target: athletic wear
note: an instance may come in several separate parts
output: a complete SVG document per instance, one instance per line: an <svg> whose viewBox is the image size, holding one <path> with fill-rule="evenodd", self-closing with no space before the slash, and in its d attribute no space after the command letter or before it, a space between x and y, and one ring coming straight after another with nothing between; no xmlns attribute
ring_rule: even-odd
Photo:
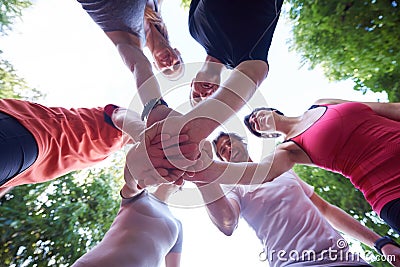
<svg viewBox="0 0 400 267"><path fill-rule="evenodd" d="M355 187L361 191L374 210L379 214L383 206L392 200L400 198L400 122L388 119L377 114L366 105L355 101L336 105L325 105L326 111L314 124L302 133L295 137L290 139L302 148L308 155L315 165L340 173L349 178Z"/></svg>
<svg viewBox="0 0 400 267"><path fill-rule="evenodd" d="M32 134L14 118L5 113L0 112L0 185L2 185L17 174L22 172L34 163L38 155L38 149L37 144Z"/></svg>
<svg viewBox="0 0 400 267"><path fill-rule="evenodd" d="M207 54L219 60L229 68L234 68L242 62L248 60L262 60L268 63L267 58L272 39L280 13L283 0L253 0L249 2L241 0L192 0L189 13L189 29L190 33L195 40L205 48Z"/></svg>
<svg viewBox="0 0 400 267"><path fill-rule="evenodd" d="M270 267L289 266L369 266L357 255L350 253L347 244L341 235L329 224L310 199L314 188L299 179L293 171L288 171L270 182L255 186L239 185L232 187L222 185L227 193L227 197L235 200L240 208L240 214L253 229L264 246L267 259Z"/></svg>
<svg viewBox="0 0 400 267"><path fill-rule="evenodd" d="M147 266L155 267L160 266L166 255L170 252L181 253L183 235L181 223L172 214L166 204L144 190L142 193L131 198L122 200L121 207L113 223L101 242L77 261L72 267L107 267L114 266L123 267L142 267Z"/></svg>
<svg viewBox="0 0 400 267"><path fill-rule="evenodd" d="M15 186L23 184L44 182L61 176L71 171L76 170L83 169L101 161L108 157L112 153L120 149L124 144L122 136L122 132L105 122L103 108L93 108L89 109L85 108L74 109L56 108L50 108L34 103L13 99L0 99L0 111L9 115L16 119L34 138L35 143L30 143L29 149L36 145L38 150L37 159L34 155L29 158L30 166L26 170L20 169L21 173L12 178L0 187L6 187ZM3 145L0 153L2 158L7 158L9 149L3 149ZM28 154L28 150L18 151L16 146L15 148L16 152L20 153L20 157L24 154ZM32 158L36 159L32 165Z"/></svg>
<svg viewBox="0 0 400 267"><path fill-rule="evenodd" d="M398 198L386 204L385 204L380 213L380 217L389 225L399 234L400 234L400 198Z"/></svg>
<svg viewBox="0 0 400 267"><path fill-rule="evenodd" d="M118 31L122 31L130 33L138 37L144 43L145 38L144 27L144 11L148 0L78 0L82 7L98 25L104 32ZM155 9L157 11L157 1L154 0Z"/></svg>

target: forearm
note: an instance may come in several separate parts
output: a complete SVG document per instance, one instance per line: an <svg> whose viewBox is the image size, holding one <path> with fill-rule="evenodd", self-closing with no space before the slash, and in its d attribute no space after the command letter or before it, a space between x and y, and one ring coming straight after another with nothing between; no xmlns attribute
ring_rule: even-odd
<svg viewBox="0 0 400 267"><path fill-rule="evenodd" d="M218 161L213 161L213 163L204 170L195 174L193 177L188 177L184 179L194 182L206 183L229 184L241 184L245 185L252 184L260 184L266 182L275 178L268 174L269 172L270 166L252 162L230 163Z"/></svg>
<svg viewBox="0 0 400 267"><path fill-rule="evenodd" d="M221 188L218 184L204 184L202 185L198 185L198 188L203 198L204 203L206 204L206 208L209 216L212 222L216 225L218 229L226 235L231 235L237 226L239 215L224 194L223 190Z"/></svg>
<svg viewBox="0 0 400 267"><path fill-rule="evenodd" d="M226 82L222 84L218 90L214 94L214 95L203 101L190 111L189 113L185 114L185 119L188 121L198 119L206 121L207 132L211 133L215 128L222 124L241 109L253 95L257 87L257 85L248 77L243 73L237 70L234 70Z"/></svg>
<svg viewBox="0 0 400 267"><path fill-rule="evenodd" d="M385 117L392 120L399 121L400 123L400 103L387 103L371 102L367 102L363 104L365 104L372 108L378 115Z"/></svg>
<svg viewBox="0 0 400 267"><path fill-rule="evenodd" d="M127 66L134 76L139 96L143 105L153 98L161 98L161 91L157 80L153 73L151 64L140 48L130 44L123 43L121 44L117 44L116 46L126 66Z"/></svg>
<svg viewBox="0 0 400 267"><path fill-rule="evenodd" d="M358 221L344 211L337 207L330 204L325 216L327 220L331 223L331 225L340 231L351 236L356 239L372 248L374 247L374 242L381 236L364 226Z"/></svg>

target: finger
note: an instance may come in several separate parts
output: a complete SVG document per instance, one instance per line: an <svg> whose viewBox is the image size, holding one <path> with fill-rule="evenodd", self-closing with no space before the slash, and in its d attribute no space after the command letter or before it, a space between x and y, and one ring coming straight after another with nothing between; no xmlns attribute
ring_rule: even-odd
<svg viewBox="0 0 400 267"><path fill-rule="evenodd" d="M169 159L165 158L152 158L151 160L151 164L153 167L154 168L158 168L173 169L177 169L176 164L181 164L179 160L176 160L177 163L175 163L175 160L171 161Z"/></svg>
<svg viewBox="0 0 400 267"><path fill-rule="evenodd" d="M159 175L159 176L164 177L169 175L169 171L167 169L163 168L157 168L155 169L156 171Z"/></svg>
<svg viewBox="0 0 400 267"><path fill-rule="evenodd" d="M169 172L178 178L180 178L185 172L185 171L177 169L172 169L174 170L169 170Z"/></svg>
<svg viewBox="0 0 400 267"><path fill-rule="evenodd" d="M187 158L193 155L194 154L200 154L198 149L198 145L194 143L190 143L186 144L182 144L178 146L175 146L163 149L163 152L166 157L175 157L180 158L178 157Z"/></svg>
<svg viewBox="0 0 400 267"><path fill-rule="evenodd" d="M145 177L145 179L144 179L147 185L152 184L152 185L156 184L169 183L173 182L178 178L171 177L169 172L168 171L164 172L164 170L156 169L152 170L150 170L144 173L143 177ZM160 173L160 170L162 172L162 176Z"/></svg>
<svg viewBox="0 0 400 267"><path fill-rule="evenodd" d="M147 128L146 129L144 132L144 139L146 146L148 146L150 145L152 140L158 135L161 135L162 126L161 122L156 122L151 126ZM166 135L165 138L168 138Z"/></svg>
<svg viewBox="0 0 400 267"><path fill-rule="evenodd" d="M182 186L184 184L184 180L182 177L180 178L174 182L175 185Z"/></svg>
<svg viewBox="0 0 400 267"><path fill-rule="evenodd" d="M164 178L173 183L174 183L181 178L181 177L184 173L184 171L176 170L169 170L169 172L168 177L162 177Z"/></svg>
<svg viewBox="0 0 400 267"><path fill-rule="evenodd" d="M207 153L208 157L211 158L213 157L213 150L211 142L210 143L207 139L206 141L202 142L200 145L202 151L203 153L203 151Z"/></svg>
<svg viewBox="0 0 400 267"><path fill-rule="evenodd" d="M181 179L188 181L198 182L197 180L199 179L196 179L194 173L186 172L182 175Z"/></svg>
<svg viewBox="0 0 400 267"><path fill-rule="evenodd" d="M165 149L172 146L176 146L177 144L181 144L188 141L190 138L189 136L185 134L180 134L182 135L176 135L172 136L168 135L169 137L169 139L162 139L162 148Z"/></svg>
<svg viewBox="0 0 400 267"><path fill-rule="evenodd" d="M153 145L161 143L162 139L164 141L166 141L170 139L170 135L165 133L161 133L157 135L154 137L155 138L151 140L150 144Z"/></svg>
<svg viewBox="0 0 400 267"><path fill-rule="evenodd" d="M152 173L148 175L146 175L146 178L142 181L140 181L139 185L150 186L156 186L162 184L168 184L175 181L168 177L161 177L161 176L157 174ZM169 179L164 179L167 178Z"/></svg>
<svg viewBox="0 0 400 267"><path fill-rule="evenodd" d="M176 158L172 157L168 157L168 158L164 160L167 160L172 167L167 168L170 169L177 169L186 171L187 168L196 164L196 161L187 160L187 159L180 157ZM166 164L167 163L164 163L164 167Z"/></svg>

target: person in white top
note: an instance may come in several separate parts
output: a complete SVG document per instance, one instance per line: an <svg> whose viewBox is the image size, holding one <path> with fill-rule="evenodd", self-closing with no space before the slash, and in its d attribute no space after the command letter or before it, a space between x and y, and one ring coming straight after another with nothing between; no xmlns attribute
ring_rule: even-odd
<svg viewBox="0 0 400 267"><path fill-rule="evenodd" d="M112 266L125 267L140 267L149 266L154 267L161 266L164 261L166 267L180 267L183 234L181 222L173 216L165 202L171 194L175 193L182 186L174 184L165 184L158 186L154 193L150 193L146 190L139 189L131 172L127 166L125 166L124 177L127 182L122 188L120 193L122 198L120 209L110 228L105 235L101 242L75 262L72 267L108 267ZM127 116L125 123L129 125L129 133L134 140L138 141L142 138L141 133L144 128L144 124L136 113L129 111L116 109L112 115L113 119L123 116ZM122 124L115 125L122 128ZM139 141L134 146L138 145Z"/></svg>
<svg viewBox="0 0 400 267"><path fill-rule="evenodd" d="M204 199L211 220L225 235L231 235L237 226L239 217L243 217L252 228L263 245L266 259L271 267L286 266L370 266L357 254L351 253L344 238L333 227L355 238L371 247L380 236L362 225L356 220L339 208L326 202L314 192L313 187L305 183L292 170L283 174L271 182L258 185L218 185L217 183L207 184L196 183ZM217 156L223 161L234 162L243 162L252 161L248 153L246 144L241 137L235 134L222 133L213 141ZM399 256L399 248L391 244L387 244L381 248L385 256L394 255ZM387 259L393 259L393 256Z"/></svg>

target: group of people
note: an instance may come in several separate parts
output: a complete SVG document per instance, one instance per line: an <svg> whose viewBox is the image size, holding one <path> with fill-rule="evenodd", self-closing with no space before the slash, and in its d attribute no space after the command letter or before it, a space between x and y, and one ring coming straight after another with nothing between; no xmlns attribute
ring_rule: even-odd
<svg viewBox="0 0 400 267"><path fill-rule="evenodd" d="M71 109L47 107L35 103L11 99L0 99L0 186L3 191L22 184L48 181L69 172L93 165L128 143L133 144L127 154L124 172L125 183L120 192L122 199L120 209L112 225L101 242L77 261L73 266L160 266L163 261L167 267L179 267L182 248L182 225L171 213L165 203L170 195L182 188L184 181L194 182L202 195L211 220L224 234L229 235L235 230L241 215L255 231L262 244L270 266L370 266L364 260L350 253L347 247L339 247L338 242L343 238L335 229L350 235L388 257L392 265L400 267L400 246L389 236L381 237L338 208L328 203L316 194L311 186L302 181L291 169L296 164L312 165L344 174L361 191L375 212L400 235L400 169L396 166L400 155L400 103L362 103L330 99L320 100L300 117L286 117L278 110L265 107L258 108L245 118L244 123L252 133L263 138L284 137L284 142L260 162L252 162L243 138L234 133L221 133L213 142L218 160L213 157L212 144L204 139L243 107L268 75L268 52L283 3L283 0L257 0L250 3L239 0L192 0L189 12L188 25L192 37L203 46L207 54L204 64L193 79L189 98L193 108L184 115L170 108L162 95L150 61L143 52L145 45L149 48L157 69L169 79L178 80L184 71L183 60L178 50L171 47L166 26L162 20L160 1L154 0L78 0L82 7L115 45L123 61L132 73L143 108L142 114L110 104L103 108L89 108ZM314 251L314 256L282 259L273 253L277 251ZM223 68L233 69L228 78L221 84L221 72ZM153 194L146 190L147 186L158 186ZM335 251L333 256L325 251Z"/></svg>

